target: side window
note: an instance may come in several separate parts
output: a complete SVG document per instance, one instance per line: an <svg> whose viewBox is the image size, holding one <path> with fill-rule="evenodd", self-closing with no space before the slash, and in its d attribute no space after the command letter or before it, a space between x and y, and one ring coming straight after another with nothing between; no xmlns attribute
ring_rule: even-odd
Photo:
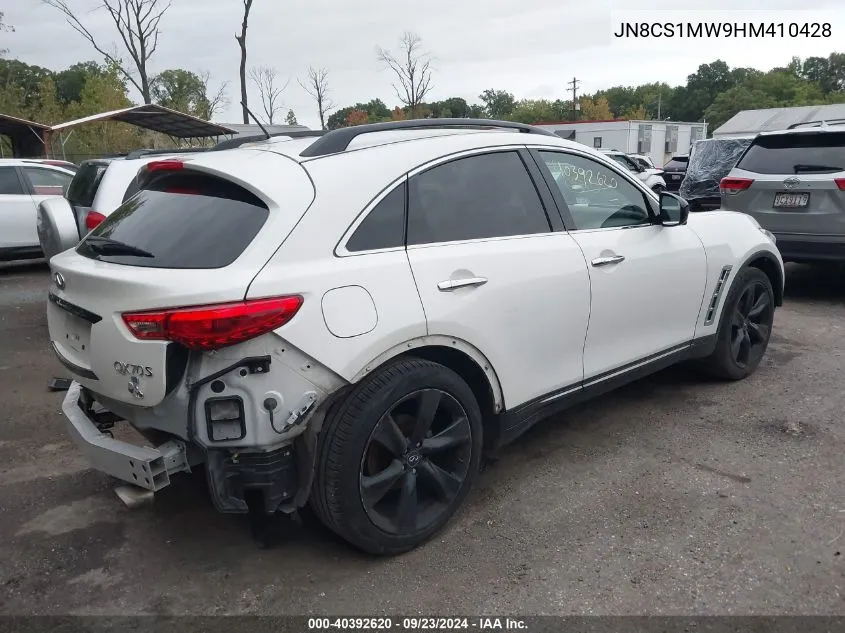
<svg viewBox="0 0 845 633"><path fill-rule="evenodd" d="M434 167L410 179L407 245L545 233L551 230L542 202L520 156L515 152L498 152L459 159Z"/></svg>
<svg viewBox="0 0 845 633"><path fill-rule="evenodd" d="M24 172L30 183L35 195L65 195L73 176L59 171L35 167L24 167Z"/></svg>
<svg viewBox="0 0 845 633"><path fill-rule="evenodd" d="M575 155L556 152L539 152L558 186L571 214L576 230L644 225L651 222L646 199L641 191L613 169L591 159Z"/></svg>
<svg viewBox="0 0 845 633"><path fill-rule="evenodd" d="M405 212L406 186L404 182L389 193L374 207L370 211L347 242L346 247L349 252L356 252L405 246Z"/></svg>
<svg viewBox="0 0 845 633"><path fill-rule="evenodd" d="M22 186L15 167L0 167L0 195L23 195L25 192Z"/></svg>

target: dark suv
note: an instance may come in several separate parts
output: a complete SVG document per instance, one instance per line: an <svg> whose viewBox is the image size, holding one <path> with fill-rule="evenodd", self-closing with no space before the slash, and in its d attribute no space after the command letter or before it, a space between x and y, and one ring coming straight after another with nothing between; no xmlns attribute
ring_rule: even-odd
<svg viewBox="0 0 845 633"><path fill-rule="evenodd" d="M720 182L731 170L741 155L752 141L753 137L709 139L696 142L691 152L685 175L678 192L690 205L690 211L703 211L719 209L722 203L720 192Z"/></svg>

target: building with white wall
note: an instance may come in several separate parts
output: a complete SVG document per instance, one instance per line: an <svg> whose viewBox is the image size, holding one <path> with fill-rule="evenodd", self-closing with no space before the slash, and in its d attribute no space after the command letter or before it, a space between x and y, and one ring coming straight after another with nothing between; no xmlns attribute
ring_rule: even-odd
<svg viewBox="0 0 845 633"><path fill-rule="evenodd" d="M614 119L614 120L542 123L537 126L550 129L563 138L570 139L597 149L611 149L625 152L649 155L657 166L662 166L674 156L687 154L694 143L707 137L707 123L697 123L668 121Z"/></svg>

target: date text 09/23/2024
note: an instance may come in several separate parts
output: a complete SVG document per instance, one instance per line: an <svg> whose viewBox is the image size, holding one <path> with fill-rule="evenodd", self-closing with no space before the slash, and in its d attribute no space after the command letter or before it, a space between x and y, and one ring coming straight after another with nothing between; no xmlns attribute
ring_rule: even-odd
<svg viewBox="0 0 845 633"><path fill-rule="evenodd" d="M308 619L308 630L316 632L339 630L362 631L370 630L423 631L471 630L482 631L507 630L527 630L527 625L525 621L518 618L504 617L426 617L418 616L397 618L387 617L343 617L339 618L321 617Z"/></svg>

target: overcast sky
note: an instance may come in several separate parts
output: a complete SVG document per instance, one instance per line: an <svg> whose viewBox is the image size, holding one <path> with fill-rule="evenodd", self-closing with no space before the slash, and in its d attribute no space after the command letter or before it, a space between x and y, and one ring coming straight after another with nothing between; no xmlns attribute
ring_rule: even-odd
<svg viewBox="0 0 845 633"><path fill-rule="evenodd" d="M787 63L792 56L829 55L845 38L845 19L832 12L843 0L712 0L705 19L789 20L800 23L833 19L832 38L777 40L744 39L699 41L674 39L653 43L636 40L612 41L612 12L640 9L661 10L641 17L676 20L677 0L642 0L638 3L610 0L427 0L423 1L379 0L352 2L343 0L254 0L248 38L250 66L274 66L282 78L291 80L283 96L286 110L292 108L301 123L314 127L318 121L314 103L296 82L310 65L328 68L332 98L339 107L377 97L392 107L398 103L391 86L392 78L376 61L376 45L394 49L401 32L411 30L419 34L436 61L430 101L458 95L474 103L485 88L507 89L519 98L568 98L566 83L577 76L583 93L615 85L661 81L680 85L698 65L720 58L732 66L749 66L764 70ZM243 0L175 0L162 22L159 48L150 64L153 73L170 67L211 72L213 86L228 81L230 105L217 119L223 122L239 122L238 47L234 37L241 19ZM9 56L59 71L79 61L100 58L90 45L67 24L61 14L37 0L0 0L0 9L16 31L3 36ZM109 46L118 35L97 0L70 0L94 35ZM740 14L726 9L761 9L767 10ZM257 106L257 94L251 89L252 104Z"/></svg>

